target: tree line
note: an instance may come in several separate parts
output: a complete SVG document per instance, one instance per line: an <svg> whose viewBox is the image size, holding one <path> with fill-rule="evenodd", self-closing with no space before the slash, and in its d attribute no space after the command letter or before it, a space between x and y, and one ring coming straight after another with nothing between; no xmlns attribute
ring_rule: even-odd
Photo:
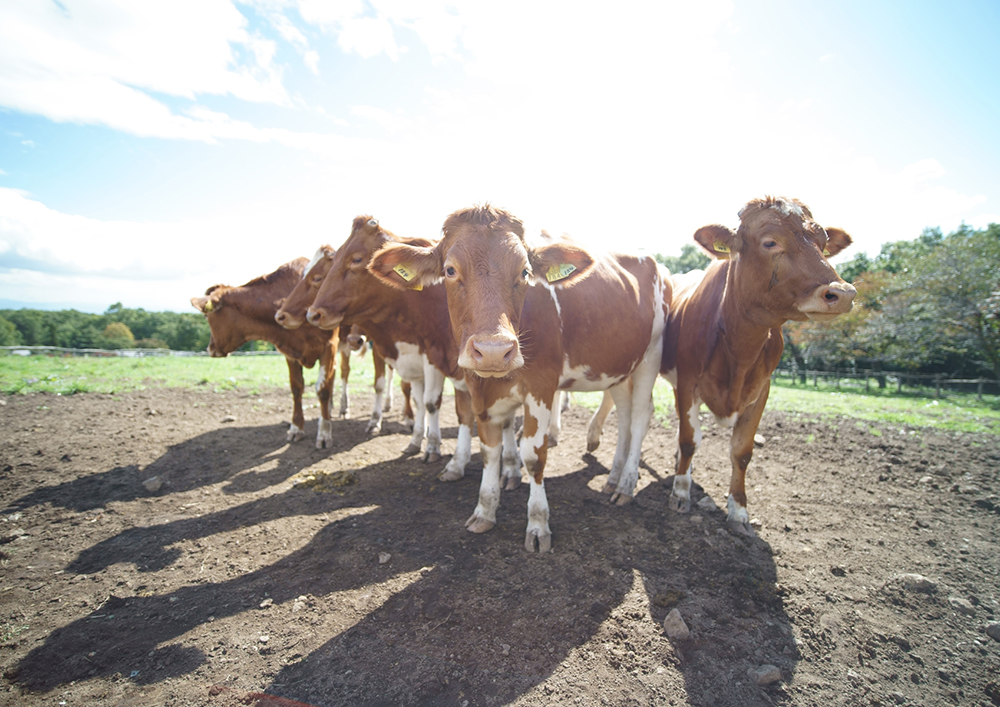
<svg viewBox="0 0 1000 707"><path fill-rule="evenodd" d="M786 362L802 370L852 367L872 370L946 374L955 377L1000 377L1000 225L994 223L979 231L964 225L946 236L940 229L926 229L915 239L886 243L875 258L861 252L838 268L840 275L858 289L853 310L829 323L791 322L784 328ZM193 351L205 350L211 334L204 316L194 313L155 312L126 308L117 302L100 315L68 310L0 310L0 345L46 345L73 348L164 348ZM697 246L685 243L679 256L654 256L675 274L706 267L710 260ZM250 342L244 349L273 348L262 342Z"/></svg>

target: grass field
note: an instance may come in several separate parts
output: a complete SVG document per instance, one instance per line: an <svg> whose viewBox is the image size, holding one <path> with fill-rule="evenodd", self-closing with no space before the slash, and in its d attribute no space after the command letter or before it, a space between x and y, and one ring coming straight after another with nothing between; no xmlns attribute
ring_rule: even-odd
<svg viewBox="0 0 1000 707"><path fill-rule="evenodd" d="M0 356L0 394L43 392L61 395L89 392L114 394L156 387L201 387L215 391L238 389L254 394L263 389L288 387L287 367L283 356L232 356L222 360L205 356L132 358L21 356ZM1000 434L1000 396L985 396L981 402L972 394L948 392L941 400L935 400L931 390L897 392L893 389L865 391L863 387L815 390L810 386L793 386L784 378L772 385L767 409L785 411L815 419L827 416L850 417L862 422L944 430ZM350 386L352 394L371 389L373 370L370 356L352 356ZM673 408L673 394L665 381L659 379L653 393L657 417L666 420ZM574 394L575 403L596 408L601 401L601 393ZM317 371L306 371L307 387L315 382ZM879 428L873 425L869 429L874 434L880 434Z"/></svg>

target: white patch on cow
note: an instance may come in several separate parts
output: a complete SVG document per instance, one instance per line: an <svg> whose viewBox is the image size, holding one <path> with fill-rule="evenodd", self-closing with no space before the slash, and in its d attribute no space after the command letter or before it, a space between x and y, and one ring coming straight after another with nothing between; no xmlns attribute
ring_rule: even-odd
<svg viewBox="0 0 1000 707"><path fill-rule="evenodd" d="M515 485L520 483L521 475L520 471L522 464L515 435L513 420L503 426L502 446L502 478Z"/></svg>
<svg viewBox="0 0 1000 707"><path fill-rule="evenodd" d="M727 499L728 515L727 521L735 521L742 524L749 523L749 515L746 508L734 500L735 499L730 494Z"/></svg>
<svg viewBox="0 0 1000 707"><path fill-rule="evenodd" d="M572 367L569 362L569 357L565 356L564 365L559 381L559 389L580 392L589 392L605 390L619 384L626 379L628 375L616 376L608 376L603 373L595 376L591 368L586 365ZM569 387L562 387L569 381L574 381Z"/></svg>
<svg viewBox="0 0 1000 707"><path fill-rule="evenodd" d="M292 423L289 428L286 434L286 440L290 442L296 441L300 439L304 436L304 430Z"/></svg>
<svg viewBox="0 0 1000 707"><path fill-rule="evenodd" d="M543 553L551 551L551 531L549 527L549 508L543 482L537 484L533 477L530 481L530 488L528 506L528 517L525 540L525 546L528 551L534 551L536 540L538 545L538 552Z"/></svg>
<svg viewBox="0 0 1000 707"><path fill-rule="evenodd" d="M715 415L715 419L717 424L724 427L731 428L734 426L738 418L738 413L733 413L726 417Z"/></svg>
<svg viewBox="0 0 1000 707"><path fill-rule="evenodd" d="M454 390L464 392L469 392L468 386L464 378L451 379Z"/></svg>
<svg viewBox="0 0 1000 707"><path fill-rule="evenodd" d="M560 330L562 326L561 308L558 297L558 288L543 282L542 286L550 292L560 324Z"/></svg>
<svg viewBox="0 0 1000 707"><path fill-rule="evenodd" d="M424 356L420 353L419 346L415 344L403 342L396 342L395 346L398 352L398 356L393 363L393 368L402 380L412 383L416 380L423 380L424 370Z"/></svg>
<svg viewBox="0 0 1000 707"><path fill-rule="evenodd" d="M333 439L332 432L333 426L331 420L321 419L319 422L318 432L316 440L316 449L328 448L332 448L333 444Z"/></svg>
<svg viewBox="0 0 1000 707"><path fill-rule="evenodd" d="M471 458L471 430L469 426L460 423L456 445L456 450L454 454L439 477L445 480L456 480L464 477L465 469Z"/></svg>
<svg viewBox="0 0 1000 707"><path fill-rule="evenodd" d="M326 372L325 365L321 364L319 368L317 380L315 385L315 389L316 393L320 392L323 386L324 381L326 377Z"/></svg>
<svg viewBox="0 0 1000 707"><path fill-rule="evenodd" d="M677 385L677 368L673 368L662 374L662 377L675 389Z"/></svg>
<svg viewBox="0 0 1000 707"><path fill-rule="evenodd" d="M784 214L787 215L794 215L801 219L804 218L804 214L800 207L793 202L783 200L771 208L776 208Z"/></svg>
<svg viewBox="0 0 1000 707"><path fill-rule="evenodd" d="M525 398L525 422L529 416L536 419L538 426L533 436L529 437L522 432L521 449L521 457L528 472L533 473L537 468L538 456L535 450L545 445L545 438L548 428L551 410L545 403L528 394Z"/></svg>
<svg viewBox="0 0 1000 707"><path fill-rule="evenodd" d="M693 429L693 442L696 449L700 444L703 438L699 412L700 414L701 401L695 398L687 414L689 423Z"/></svg>
<svg viewBox="0 0 1000 707"><path fill-rule="evenodd" d="M500 499L500 462L501 450L500 445L492 447L481 443L480 449L484 467L482 476L478 503L471 519L480 519L490 523L495 523L497 509Z"/></svg>
<svg viewBox="0 0 1000 707"><path fill-rule="evenodd" d="M324 248L320 247L316 252L311 260L304 269L302 279L304 279L315 265L324 257Z"/></svg>

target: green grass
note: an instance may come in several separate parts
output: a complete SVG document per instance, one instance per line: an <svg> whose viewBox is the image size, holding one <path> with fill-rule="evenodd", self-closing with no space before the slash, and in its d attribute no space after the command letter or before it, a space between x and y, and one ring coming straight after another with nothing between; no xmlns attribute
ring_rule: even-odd
<svg viewBox="0 0 1000 707"><path fill-rule="evenodd" d="M83 392L118 393L155 388L182 387L215 391L240 390L252 394L271 388L288 388L286 360L280 356L233 356L228 358L190 357L112 358L85 357L0 356L0 393L11 394L45 392L66 395ZM941 400L934 400L932 389L896 391L894 385L880 392L874 384L868 392L861 386L836 388L793 385L786 379L780 379L772 385L768 408L805 416L817 422L823 417L847 417L861 421L872 435L881 435L885 426L924 428L1000 435L1000 397L987 395L980 402L974 393L947 392ZM371 355L360 358L352 355L350 385L352 395L371 390L373 374ZM673 395L669 385L660 378L654 389L654 403L657 418L664 421L673 413ZM573 403L595 409L600 404L602 393L576 393ZM308 387L313 385L319 370L315 367L304 375Z"/></svg>
<svg viewBox="0 0 1000 707"><path fill-rule="evenodd" d="M12 394L42 392L66 395L84 392L103 393L118 393L144 390L148 388L204 388L215 392L237 389L253 394L268 388L288 388L288 366L283 356L235 356L215 360L207 356L134 358L100 357L0 356L0 393ZM352 355L351 391L355 392L371 385L372 374L371 355L361 359ZM319 366L305 372L307 387L315 384Z"/></svg>

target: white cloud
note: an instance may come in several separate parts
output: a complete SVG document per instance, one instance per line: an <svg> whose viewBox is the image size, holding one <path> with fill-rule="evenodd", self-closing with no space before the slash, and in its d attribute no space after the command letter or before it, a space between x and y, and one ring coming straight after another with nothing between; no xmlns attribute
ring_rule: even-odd
<svg viewBox="0 0 1000 707"><path fill-rule="evenodd" d="M394 61L398 60L401 49L396 45L393 29L387 20L379 18L360 17L348 20L343 23L338 35L338 43L342 50L349 53L356 53L364 58L370 58L384 52L388 57Z"/></svg>
<svg viewBox="0 0 1000 707"><path fill-rule="evenodd" d="M388 132L394 133L406 128L411 124L411 121L404 117L393 114L383 109L376 107L361 105L351 107L351 114L369 119L375 122Z"/></svg>
<svg viewBox="0 0 1000 707"><path fill-rule="evenodd" d="M0 102L9 109L42 115L54 120L106 125L135 134L199 139L200 127L174 114L150 92L191 99L203 94L228 95L252 102L288 103L280 69L274 62L274 42L246 31L247 20L227 0L179 0L169 3L136 3L125 0L66 0L62 2L0 3Z"/></svg>

